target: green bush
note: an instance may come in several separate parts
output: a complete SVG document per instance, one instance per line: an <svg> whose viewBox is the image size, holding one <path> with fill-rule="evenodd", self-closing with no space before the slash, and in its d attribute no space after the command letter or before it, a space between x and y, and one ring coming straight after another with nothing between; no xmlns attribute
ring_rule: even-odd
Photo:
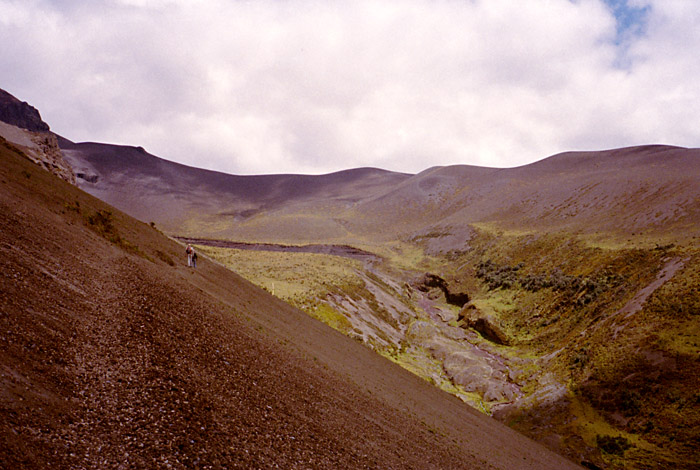
<svg viewBox="0 0 700 470"><path fill-rule="evenodd" d="M599 448L605 452L609 454L621 456L625 451L631 447L631 445L627 439L621 436L613 436L597 435L596 439L596 443Z"/></svg>
<svg viewBox="0 0 700 470"><path fill-rule="evenodd" d="M489 290L514 288L518 286L527 291L534 292L544 289L550 288L557 292L561 292L573 299L572 304L579 306L587 305L592 302L601 294L612 286L618 285L623 281L622 277L604 270L594 278L588 277L568 275L558 269L552 270L549 274L537 273L521 274L520 270L524 267L524 263L520 263L514 266L496 264L490 260L479 262L476 268L476 276L488 286Z"/></svg>
<svg viewBox="0 0 700 470"><path fill-rule="evenodd" d="M113 224L112 215L111 211L107 210L101 210L93 214L88 215L86 218L87 223L91 226L97 231L103 234L113 234L115 231Z"/></svg>

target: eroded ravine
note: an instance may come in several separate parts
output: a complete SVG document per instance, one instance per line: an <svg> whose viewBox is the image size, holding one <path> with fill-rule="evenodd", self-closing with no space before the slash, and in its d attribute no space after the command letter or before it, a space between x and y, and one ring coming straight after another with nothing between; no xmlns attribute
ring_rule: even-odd
<svg viewBox="0 0 700 470"><path fill-rule="evenodd" d="M292 303L313 316L321 304L345 318L350 327L342 331L395 362L480 410L489 414L502 407L513 404L524 396L523 388L531 381L538 380L536 363L517 348L497 345L485 339L472 329L466 328L457 321L459 308L447 303L444 292L434 289L427 292L417 288L412 281L425 273L414 271L389 270L382 257L344 245L315 245L293 246L278 244L259 244L200 239L180 239L204 247L215 247L230 250L247 250L288 253L312 253L358 260L361 264L355 267L353 274L358 282L351 288L314 292L313 298L293 299Z"/></svg>

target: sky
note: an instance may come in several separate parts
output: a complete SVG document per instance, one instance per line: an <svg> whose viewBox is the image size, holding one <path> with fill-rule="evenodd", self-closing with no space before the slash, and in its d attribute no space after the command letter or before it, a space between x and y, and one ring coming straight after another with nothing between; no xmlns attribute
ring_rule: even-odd
<svg viewBox="0 0 700 470"><path fill-rule="evenodd" d="M303 173L319 174L364 166L416 174L432 166L462 164L496 167L520 166L569 150L597 150L654 143L700 148L700 0L156 0L0 0L0 87L37 108L53 131L75 142L91 141L138 146L159 157L193 166L237 174Z"/></svg>

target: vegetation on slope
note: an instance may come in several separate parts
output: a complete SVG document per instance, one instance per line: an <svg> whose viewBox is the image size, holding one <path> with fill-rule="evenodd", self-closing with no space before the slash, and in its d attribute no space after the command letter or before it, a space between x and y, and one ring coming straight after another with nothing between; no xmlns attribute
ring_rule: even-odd
<svg viewBox="0 0 700 470"><path fill-rule="evenodd" d="M346 468L574 468L571 464L491 420L487 420L372 353L248 283L232 272L203 258L196 270L183 266L183 247L156 231L67 184L10 150L0 147L0 285L2 289L0 369L0 467L5 468Z"/></svg>
<svg viewBox="0 0 700 470"><path fill-rule="evenodd" d="M346 307L362 300L370 313L387 320L386 300L377 303L377 292L368 288L367 273L357 261L314 255L204 250L269 289L274 281L277 294L339 330L362 339L399 364L473 405L574 459L612 468L643 468L667 462L681 468L691 468L698 463L694 451L700 431L697 357L700 341L698 326L698 251L696 245L658 245L642 239L628 246L564 234L507 233L475 227L469 245L440 258L411 255L411 261L395 254L389 263L402 263L402 270L374 267L373 272L389 273L383 292L393 296L411 313L390 328L374 323L374 336L362 335L352 326L359 312ZM498 346L465 327L437 290L422 295L411 282L425 269L438 270L448 281L470 291L470 307L498 324L508 337L510 346ZM489 367L503 370L508 377L501 384L514 384L514 393L495 386L494 376L487 377L484 388L474 388L476 375L462 380L453 363L468 348L476 348L491 357ZM348 299L344 309L342 301L327 302L330 297ZM392 283L408 287L396 289L385 288Z"/></svg>
<svg viewBox="0 0 700 470"><path fill-rule="evenodd" d="M616 246L600 247L583 238L562 234L512 234L481 232L470 243L470 249L451 257L452 274L473 285L475 278L481 284L474 292L473 303L495 317L514 343L538 355L543 372L554 373L566 386L566 392L557 402L543 403L538 389L532 389L532 399L525 395L520 401L499 410L496 415L524 432L568 453L597 448L600 454L589 459L617 468L645 468L671 462L676 468L692 468L698 465L697 447L700 424L699 368L697 358L700 333L698 326L698 248L692 243L681 246L641 243L636 247Z"/></svg>

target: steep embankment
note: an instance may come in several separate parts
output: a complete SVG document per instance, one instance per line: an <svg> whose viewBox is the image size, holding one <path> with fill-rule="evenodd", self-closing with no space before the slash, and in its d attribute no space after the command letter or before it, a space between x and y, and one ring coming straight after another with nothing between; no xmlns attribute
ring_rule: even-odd
<svg viewBox="0 0 700 470"><path fill-rule="evenodd" d="M358 343L340 335L204 258L196 271L181 265L181 246L44 171L4 143L0 148L0 283L2 290L0 404L0 467L9 468L219 467L346 468L567 468L573 465L378 357Z"/></svg>

